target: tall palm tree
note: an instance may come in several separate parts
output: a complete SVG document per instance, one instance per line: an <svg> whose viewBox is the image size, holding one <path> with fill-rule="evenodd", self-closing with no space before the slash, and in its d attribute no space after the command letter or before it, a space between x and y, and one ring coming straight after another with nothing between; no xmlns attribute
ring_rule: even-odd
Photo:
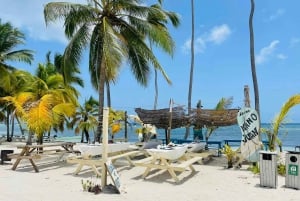
<svg viewBox="0 0 300 201"><path fill-rule="evenodd" d="M2 23L0 18L0 72L1 76L5 75L9 80L5 80L1 79L1 82L8 81L7 83L14 84L17 82L9 82L9 81L12 76L7 74L11 73L5 70L11 71L16 68L7 62L14 62L16 61L31 64L33 57L33 51L26 49L17 49L17 46L25 44L25 38L24 34L17 29L13 27L10 23ZM7 134L7 140L9 140L10 132L9 124L12 110L12 108L7 106L4 102L1 107L3 107L6 112L6 118ZM11 91L11 88L16 88L9 85L5 86L10 88L0 88L0 95L2 96L13 95L14 91Z"/></svg>
<svg viewBox="0 0 300 201"><path fill-rule="evenodd" d="M33 51L26 49L21 49L17 50L16 47L25 43L25 37L23 33L18 30L18 29L13 27L9 22L2 24L1 19L0 20L0 66L9 69L14 69L15 67L8 63L6 62L17 61L24 62L30 64L33 60Z"/></svg>
<svg viewBox="0 0 300 201"><path fill-rule="evenodd" d="M77 98L79 95L79 93L74 86L75 85L77 85L81 87L84 87L84 83L83 80L77 75L81 73L80 72L79 68L75 63L68 61L64 54L62 55L58 53L57 52L54 56L54 63L51 62L50 55L50 51L47 56L47 60L49 65L54 65L55 68L57 73L61 74L63 77L65 86L72 90L76 95Z"/></svg>
<svg viewBox="0 0 300 201"><path fill-rule="evenodd" d="M254 45L254 38L253 23L253 19L255 7L255 3L254 0L251 0L251 8L249 18L249 22L250 40L250 54L251 68L253 84L254 89L255 101L255 108L258 113L259 117L260 115L260 110L259 97L259 93L257 77L256 72L255 58Z"/></svg>
<svg viewBox="0 0 300 201"><path fill-rule="evenodd" d="M191 111L191 105L192 93L193 83L194 65L194 0L191 0L191 8L192 26L191 43L191 58L190 75L189 82L188 99L188 115L190 115ZM189 135L190 131L188 126L186 129L185 137L183 138L187 139Z"/></svg>
<svg viewBox="0 0 300 201"><path fill-rule="evenodd" d="M96 116L97 118L98 112L98 106L99 104L97 100L96 100L91 96L89 99L84 102L84 104L79 106L74 116L69 124L70 127L73 128L75 127L75 134L79 134L81 130L82 137L81 135L81 142L85 142L84 138L85 136L86 142L90 142L90 135L89 131L91 130L95 132L98 122Z"/></svg>
<svg viewBox="0 0 300 201"><path fill-rule="evenodd" d="M155 56L144 40L150 37L153 43L167 52L173 52L174 43L166 27L162 27L159 23L150 23L147 19L148 15L166 15L163 11L154 7L142 6L143 1L135 0L101 0L94 0L89 2L94 3L85 5L81 4L52 2L46 5L44 9L44 14L46 23L60 19L64 19L65 33L70 40L65 52L65 56L72 62L78 63L82 55L84 49L89 45L89 69L91 74L92 82L96 84L99 96L99 115L98 119L99 123L97 130L96 141L100 141L102 130L102 121L104 101L104 87L106 80L106 73L111 69L119 69L123 61L128 61L134 76L140 84L146 86L148 82L148 76L150 72L150 64L161 72L167 81L171 82Z"/></svg>
<svg viewBox="0 0 300 201"><path fill-rule="evenodd" d="M161 23L161 26L165 26L168 22L168 21L172 21L171 22L174 27L178 27L180 23L180 22L179 18L177 14L173 12L163 10L164 13L165 11L165 16L151 15L148 16L148 21L150 22L157 23ZM158 97L158 76L157 69L154 68L155 93L154 104L154 109L158 108L157 107ZM162 6L161 8L163 1L161 0L158 1L159 4L155 4L151 6L156 7L159 9L162 9ZM150 48L152 51L152 42L150 39L149 46L150 44Z"/></svg>

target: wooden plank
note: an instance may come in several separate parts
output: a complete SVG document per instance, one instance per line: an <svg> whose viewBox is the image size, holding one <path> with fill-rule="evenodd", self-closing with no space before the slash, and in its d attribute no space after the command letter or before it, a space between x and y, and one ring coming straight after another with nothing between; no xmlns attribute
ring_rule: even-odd
<svg viewBox="0 0 300 201"><path fill-rule="evenodd" d="M36 154L32 155L24 155L22 156L18 154L9 154L8 157L12 159L41 159L41 155Z"/></svg>
<svg viewBox="0 0 300 201"><path fill-rule="evenodd" d="M198 156L199 157L194 157L187 160L181 163L177 164L172 164L171 167L176 171L183 171L188 167L190 167L192 171L195 171L193 167L192 168L192 164L196 163L197 162L202 160L202 157Z"/></svg>
<svg viewBox="0 0 300 201"><path fill-rule="evenodd" d="M115 155L108 158L111 160L115 160L121 158L123 158L128 156L132 156L137 154L141 152L139 151L129 151L131 152L127 152L122 154Z"/></svg>
<svg viewBox="0 0 300 201"><path fill-rule="evenodd" d="M149 156L151 157L146 157L146 158L134 161L133 162L134 165L138 166L142 166L146 163L149 163L152 159L153 161L153 156Z"/></svg>

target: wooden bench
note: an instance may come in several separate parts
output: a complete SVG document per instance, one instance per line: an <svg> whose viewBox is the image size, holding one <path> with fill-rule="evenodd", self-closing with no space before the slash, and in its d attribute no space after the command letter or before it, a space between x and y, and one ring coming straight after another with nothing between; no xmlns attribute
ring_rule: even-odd
<svg viewBox="0 0 300 201"><path fill-rule="evenodd" d="M192 165L197 162L202 160L202 157L198 156L192 157L191 156L187 157L182 157L181 159L177 160L176 159L176 163L172 163L175 161L169 161L163 158L156 158L152 156L146 158L138 160L133 162L136 166L139 166L146 167L146 169L142 176L142 178L146 178L152 168L155 169L167 170L175 181L175 182L179 182L179 179L175 172L176 171L181 172L185 171L188 167L194 172L195 170Z"/></svg>
<svg viewBox="0 0 300 201"><path fill-rule="evenodd" d="M41 159L41 155L37 154L25 155L21 156L18 154L8 154L7 157L11 159L19 159L17 158L24 159Z"/></svg>
<svg viewBox="0 0 300 201"><path fill-rule="evenodd" d="M82 169L85 166L90 166L95 173L95 174L100 176L101 173L96 168L102 166L102 159L100 158L94 158L88 155L82 155L84 156L75 157L67 159L67 162L73 164L78 164L78 166L74 172L73 174L77 175ZM130 157L138 154L142 152L139 151L127 151L129 152L121 153L112 153L115 155L108 157L108 160L110 160L113 162L121 158L126 158L130 165L133 166L133 164Z"/></svg>
<svg viewBox="0 0 300 201"><path fill-rule="evenodd" d="M128 152L127 152L120 154L115 155L108 158L108 160L111 160L113 162L117 160L118 159L122 158L126 158L130 165L131 166L135 165L132 162L130 157L134 156L142 152L138 151L130 151Z"/></svg>
<svg viewBox="0 0 300 201"><path fill-rule="evenodd" d="M137 166L142 166L147 167L147 163L148 163L153 160L153 157L151 156L149 157L148 157L138 160L136 160L132 163Z"/></svg>
<svg viewBox="0 0 300 201"><path fill-rule="evenodd" d="M174 164L170 165L174 168L175 171L185 171L188 167L193 171L195 171L194 167L191 165L197 162L202 160L202 157L198 156L195 157L193 157L186 160L178 164Z"/></svg>
<svg viewBox="0 0 300 201"><path fill-rule="evenodd" d="M54 143L37 144L27 145L20 145L16 147L22 151L19 153L9 155L10 158L12 158L16 159L13 165L12 170L16 170L16 169L19 164L21 160L26 159L31 163L33 167L36 172L40 172L39 171L34 161L34 159L41 159L41 157L46 155L57 154L59 155L55 162L57 162L61 160L65 153L69 153L69 152L73 151L73 145L76 143L70 142L58 142ZM59 146L63 148L64 149L58 149Z"/></svg>

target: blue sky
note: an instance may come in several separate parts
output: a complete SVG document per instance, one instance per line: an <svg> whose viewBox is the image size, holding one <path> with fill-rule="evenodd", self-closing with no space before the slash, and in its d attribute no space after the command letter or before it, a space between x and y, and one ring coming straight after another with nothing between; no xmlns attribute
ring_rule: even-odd
<svg viewBox="0 0 300 201"><path fill-rule="evenodd" d="M194 107L200 98L204 108L213 108L222 97L233 97L233 108L244 106L244 85L249 85L250 91L251 104L254 108L254 99L253 86L250 66L249 35L248 21L250 9L250 0L195 0L195 64L192 103ZM268 0L260 1L256 0L256 8L254 17L255 48L257 73L259 88L261 117L263 122L270 122L280 110L283 104L293 95L300 92L300 33L299 14L300 0L291 0L286 3L279 0ZM63 25L59 23L46 27L43 16L43 7L50 0L0 0L0 17L3 22L10 22L26 34L26 46L20 47L35 50L35 60L32 65L18 64L20 68L34 72L38 63L45 63L45 56L48 51L62 53L67 43L63 33ZM170 27L170 32L176 43L176 51L172 58L158 50L154 51L173 83L170 87L159 74L159 108L168 108L170 98L174 99L175 105L187 106L187 102L191 57L190 52L191 22L191 10L190 1L174 0L164 0L164 8L179 13L181 20L181 25L177 28ZM117 83L111 87L112 105L115 109L127 110L131 114L137 106L152 110L154 101L154 72L150 76L148 88L141 87L135 80L125 63ZM81 100L87 99L91 95L97 98L97 92L92 89L89 78L87 55L82 60L80 67L85 83L85 88L81 90ZM300 122L300 107L297 106L289 112L288 122ZM87 2L84 0L74 0L73 2ZM148 4L154 1L144 1Z"/></svg>

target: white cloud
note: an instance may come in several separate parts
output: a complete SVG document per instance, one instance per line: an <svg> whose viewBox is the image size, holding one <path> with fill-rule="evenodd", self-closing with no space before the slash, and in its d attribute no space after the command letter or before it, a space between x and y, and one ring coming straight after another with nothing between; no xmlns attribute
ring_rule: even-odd
<svg viewBox="0 0 300 201"><path fill-rule="evenodd" d="M275 40L271 42L268 46L261 49L258 55L256 55L256 62L257 64L261 64L268 60L273 54L276 48L279 43L279 40Z"/></svg>
<svg viewBox="0 0 300 201"><path fill-rule="evenodd" d="M283 14L284 16L285 10L283 9L279 9L276 11L277 12L269 16L268 21L272 21L282 16Z"/></svg>
<svg viewBox="0 0 300 201"><path fill-rule="evenodd" d="M195 54L202 53L204 52L207 46L207 44L211 43L216 44L218 45L222 43L231 35L231 31L230 27L226 24L224 24L222 25L213 27L208 33L203 34L203 35L196 38L194 46ZM189 53L191 48L191 39L187 39L182 47L183 52L185 53Z"/></svg>
<svg viewBox="0 0 300 201"><path fill-rule="evenodd" d="M282 54L277 54L277 58L281 60L283 60L287 59L287 56L281 53Z"/></svg>
<svg viewBox="0 0 300 201"><path fill-rule="evenodd" d="M290 42L290 47L293 47L299 44L300 42L300 38L297 38L295 37L291 39Z"/></svg>
<svg viewBox="0 0 300 201"><path fill-rule="evenodd" d="M231 32L231 31L228 25L226 24L222 24L224 25L216 26L211 30L207 40L216 44L219 44L223 42L230 36Z"/></svg>
<svg viewBox="0 0 300 201"><path fill-rule="evenodd" d="M53 40L58 41L62 43L66 43L66 39L64 35L63 24L61 23L57 23L53 24L53 23L46 27L44 20L43 10L45 5L50 2L59 1L62 0L23 0L19 1L5 0L1 0L1 5L10 5L8 6L0 6L0 18L2 19L2 23L5 22L10 22L13 26L17 27L24 32L24 31L28 32L28 37L38 40L42 40L49 41ZM86 0L64 0L66 1L79 2L86 3Z"/></svg>

